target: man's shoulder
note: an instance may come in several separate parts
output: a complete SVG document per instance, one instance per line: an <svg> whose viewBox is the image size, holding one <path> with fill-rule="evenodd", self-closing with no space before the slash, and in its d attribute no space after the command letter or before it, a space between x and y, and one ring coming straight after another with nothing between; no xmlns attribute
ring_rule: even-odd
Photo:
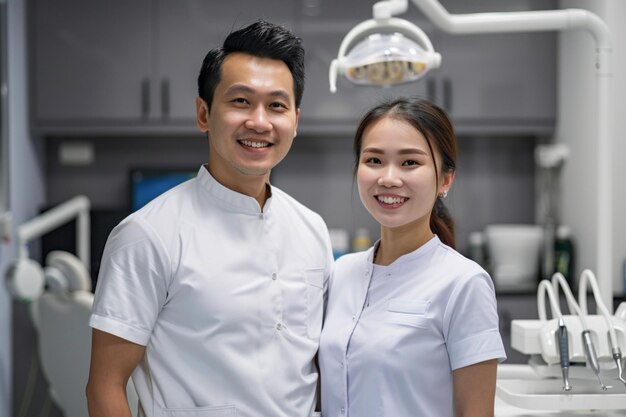
<svg viewBox="0 0 626 417"><path fill-rule="evenodd" d="M157 237L167 240L176 229L180 218L184 217L185 206L189 204L189 191L192 183L189 181L176 186L155 198L142 207L128 216L117 225L113 231L117 234L122 235L133 240L144 238L145 239L152 239Z"/></svg>

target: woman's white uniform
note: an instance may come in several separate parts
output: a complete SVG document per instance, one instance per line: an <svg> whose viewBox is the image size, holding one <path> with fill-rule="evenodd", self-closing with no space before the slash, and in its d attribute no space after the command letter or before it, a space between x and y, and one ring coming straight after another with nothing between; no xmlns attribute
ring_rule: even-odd
<svg viewBox="0 0 626 417"><path fill-rule="evenodd" d="M445 245L436 236L415 251L402 256L389 266L380 266L372 264L373 250L343 256L336 261L329 288L328 305L322 335L319 355L322 386L322 416L327 417L454 417L452 370L492 359L502 360L506 357L499 331L494 288L489 275L477 264Z"/></svg>
<svg viewBox="0 0 626 417"><path fill-rule="evenodd" d="M313 360L317 352L322 320L323 296L332 262L332 253L326 226L320 217L274 187L262 211L255 199L235 192L221 185L202 166L197 177L169 191L130 216L114 229L107 242L100 271L90 326L147 347L145 356L132 376L141 404L140 415L160 417L205 417L310 416L314 407L318 374Z"/></svg>

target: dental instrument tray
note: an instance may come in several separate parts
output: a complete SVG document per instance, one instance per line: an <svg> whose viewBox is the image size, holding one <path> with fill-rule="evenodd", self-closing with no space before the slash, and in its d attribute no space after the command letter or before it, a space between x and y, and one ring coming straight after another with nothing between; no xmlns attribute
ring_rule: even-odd
<svg viewBox="0 0 626 417"><path fill-rule="evenodd" d="M513 406L526 409L539 410L611 410L624 409L626 402L626 391L618 380L608 380L614 388L608 391L603 391L596 381L591 379L572 379L573 389L568 392L563 391L560 380L556 378L538 379L498 379L496 389L498 397Z"/></svg>
<svg viewBox="0 0 626 417"><path fill-rule="evenodd" d="M605 317L598 315L589 315L585 317L593 343L597 351L597 359L600 364L602 378L612 388L605 390L598 383L586 359L583 335L584 330L578 317L571 315L563 315L562 319L568 330L569 372L571 383L571 391L564 391L561 376L558 334L559 328L559 319L543 320L512 320L511 347L530 356L528 365L533 371L533 377L497 379L497 396L509 404L520 408L538 410L607 410L624 409L626 402L626 388L617 376L611 345L609 341L609 327ZM619 317L611 316L610 321L619 346L626 351L626 321Z"/></svg>
<svg viewBox="0 0 626 417"><path fill-rule="evenodd" d="M626 391L617 379L608 381L614 388L608 391L603 391L595 380L589 379L572 379L572 391L565 392L561 387L561 382L558 378L538 379L498 379L496 386L497 396L510 405L531 410L623 410L626 403Z"/></svg>

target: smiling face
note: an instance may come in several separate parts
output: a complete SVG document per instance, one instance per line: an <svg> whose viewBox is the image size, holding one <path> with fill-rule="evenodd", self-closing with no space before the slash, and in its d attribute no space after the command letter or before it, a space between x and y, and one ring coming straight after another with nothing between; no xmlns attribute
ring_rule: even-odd
<svg viewBox="0 0 626 417"><path fill-rule="evenodd" d="M391 117L383 117L365 129L362 137L361 150L357 170L357 180L360 198L368 211L384 228L417 227L425 231L430 230L430 217L437 195L447 190L451 184L453 177L451 173L437 175L433 157L425 137L412 125L402 120ZM437 167L441 167L441 157L436 153Z"/></svg>
<svg viewBox="0 0 626 417"><path fill-rule="evenodd" d="M208 133L210 154L209 159L209 170L216 180L227 187L245 194L251 194L246 190L256 187L263 187L272 168L284 158L291 147L297 126L299 111L296 107L293 88L293 78L286 64L279 60L257 57L242 53L232 53L224 59L221 72L221 79L215 90L211 110L207 109L206 103L200 98L196 98L197 122L200 130Z"/></svg>

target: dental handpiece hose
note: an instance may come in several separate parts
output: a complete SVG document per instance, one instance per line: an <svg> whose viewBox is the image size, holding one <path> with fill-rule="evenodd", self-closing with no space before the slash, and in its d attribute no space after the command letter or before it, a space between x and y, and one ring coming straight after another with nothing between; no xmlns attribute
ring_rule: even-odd
<svg viewBox="0 0 626 417"><path fill-rule="evenodd" d="M626 378L624 378L624 369L622 365L622 352L618 346L617 348L613 348L613 361L614 359L616 366L617 364L617 377L620 381L626 385Z"/></svg>
<svg viewBox="0 0 626 417"><path fill-rule="evenodd" d="M582 332L583 344L587 355L587 359L589 364L593 371L596 375L601 386L604 391L612 387L605 385L602 380L600 374L600 368L594 346L592 342L590 333L589 329Z"/></svg>
<svg viewBox="0 0 626 417"><path fill-rule="evenodd" d="M563 318L559 318L559 333L558 337L559 342L560 364L561 366L564 385L563 388L566 391L570 391L572 388L569 382L569 370L570 364L569 360L568 337L568 333Z"/></svg>

